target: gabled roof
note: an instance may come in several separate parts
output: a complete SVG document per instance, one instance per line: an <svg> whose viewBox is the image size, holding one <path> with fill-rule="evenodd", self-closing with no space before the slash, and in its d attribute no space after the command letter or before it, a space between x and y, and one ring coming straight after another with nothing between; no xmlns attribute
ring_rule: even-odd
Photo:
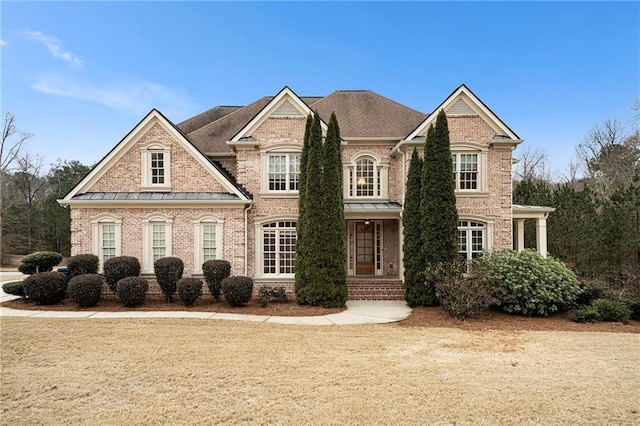
<svg viewBox="0 0 640 426"><path fill-rule="evenodd" d="M328 120L334 111L339 121L341 136L345 139L361 137L366 138L370 137L393 138L402 139L417 126L426 119L427 115L407 107L369 90L352 90L348 91L336 91L310 106L317 111L324 120Z"/></svg>
<svg viewBox="0 0 640 426"><path fill-rule="evenodd" d="M217 106L209 110L195 116L178 124L177 127L187 134L192 133L204 126L244 107L241 106Z"/></svg>
<svg viewBox="0 0 640 426"><path fill-rule="evenodd" d="M163 127L174 139L206 169L210 172L227 191L242 200L248 201L250 198L246 191L230 181L221 168L213 162L196 147L191 142L186 134L156 109L152 109L108 154L100 160L86 176L60 200L61 204L67 204L79 194L87 193L92 186L121 158L132 148L140 135L142 135L156 123Z"/></svg>
<svg viewBox="0 0 640 426"><path fill-rule="evenodd" d="M466 85L462 84L455 90L434 110L432 114L428 117L407 136L404 140L411 140L417 136L426 134L428 128L432 123L434 124L438 113L441 109L448 113L456 113L464 111L473 112L480 116L496 131L496 135L503 135L517 144L522 140L470 90ZM462 108L459 103L460 99L464 102ZM451 108L451 112L447 111Z"/></svg>

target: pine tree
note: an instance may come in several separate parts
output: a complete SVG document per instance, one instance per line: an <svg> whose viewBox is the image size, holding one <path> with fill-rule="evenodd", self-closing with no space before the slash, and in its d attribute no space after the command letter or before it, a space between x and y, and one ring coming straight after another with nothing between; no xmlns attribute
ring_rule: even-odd
<svg viewBox="0 0 640 426"><path fill-rule="evenodd" d="M312 114L308 114L307 118L300 161L300 172L298 184L299 200L298 199L299 214L297 224L296 258L295 281L294 287L296 299L300 304L305 302L299 293L303 293L302 289L308 280L305 278L307 273L304 261L307 258L305 250L305 246L306 240L304 236L305 225L307 218L305 204L309 143L313 118Z"/></svg>
<svg viewBox="0 0 640 426"><path fill-rule="evenodd" d="M410 306L415 306L420 304L420 297L424 283L424 273L425 265L422 239L420 210L421 200L422 174L423 162L418 154L416 149L414 148L411 159L407 179L403 213L403 253L404 275L405 299Z"/></svg>
<svg viewBox="0 0 640 426"><path fill-rule="evenodd" d="M453 167L450 146L449 133L446 115L441 109L436 119L435 127L431 126L428 131L425 146L423 170L421 205L423 244L425 267L443 262L453 262L458 255L458 234L457 225L458 221L453 174ZM437 303L433 283L427 282L424 288L424 292L417 296L415 302L421 305L432 305Z"/></svg>

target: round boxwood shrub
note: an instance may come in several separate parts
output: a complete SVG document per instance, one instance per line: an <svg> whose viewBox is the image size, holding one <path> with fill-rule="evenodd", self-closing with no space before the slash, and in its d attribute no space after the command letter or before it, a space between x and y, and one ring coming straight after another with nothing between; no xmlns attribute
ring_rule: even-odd
<svg viewBox="0 0 640 426"><path fill-rule="evenodd" d="M91 254L81 254L70 257L67 263L67 267L69 271L71 278L81 275L88 274L97 274L99 267L99 259L97 255Z"/></svg>
<svg viewBox="0 0 640 426"><path fill-rule="evenodd" d="M514 314L546 316L550 313L566 309L574 303L581 290L575 274L561 262L551 257L544 257L532 250L525 250L517 253L512 250L504 249L496 252L486 260L490 276L490 283L494 304L506 312Z"/></svg>
<svg viewBox="0 0 640 426"><path fill-rule="evenodd" d="M221 287L222 281L230 276L231 268L230 262L223 260L210 260L203 263L202 268L204 277L210 293L216 301L220 301Z"/></svg>
<svg viewBox="0 0 640 426"><path fill-rule="evenodd" d="M64 299L66 295L67 283L66 276L58 272L41 272L27 277L23 282L24 291L27 298L40 305L49 305L58 303Z"/></svg>
<svg viewBox="0 0 640 426"><path fill-rule="evenodd" d="M62 259L62 255L60 253L44 251L32 253L23 257L21 261L22 262L18 269L21 273L30 275L35 273L52 271L53 267L61 263Z"/></svg>
<svg viewBox="0 0 640 426"><path fill-rule="evenodd" d="M617 300L602 298L604 299L598 299L593 301L591 306L597 311L599 320L607 322L619 322L628 323L631 316L631 311L621 302Z"/></svg>
<svg viewBox="0 0 640 426"><path fill-rule="evenodd" d="M176 291L176 287L177 283L182 277L184 269L184 263L180 258L174 257L166 257L158 259L154 263L154 271L158 284L166 298L167 302L172 303L172 296Z"/></svg>
<svg viewBox="0 0 640 426"><path fill-rule="evenodd" d="M2 290L7 294L23 297L24 299L25 295L24 291L23 282L21 281L15 281L13 282L9 282L2 285Z"/></svg>
<svg viewBox="0 0 640 426"><path fill-rule="evenodd" d="M89 307L97 305L101 295L103 284L103 277L98 274L82 274L71 278L68 284L68 297L80 307Z"/></svg>
<svg viewBox="0 0 640 426"><path fill-rule="evenodd" d="M201 295L203 285L202 280L195 278L181 278L177 283L177 289L180 301L186 306L192 306Z"/></svg>
<svg viewBox="0 0 640 426"><path fill-rule="evenodd" d="M117 294L125 307L134 307L143 305L146 299L146 295L148 288L148 284L147 280L141 277L130 276L122 279L117 282L116 288Z"/></svg>
<svg viewBox="0 0 640 426"><path fill-rule="evenodd" d="M141 265L137 258L128 256L118 256L106 260L103 265L103 273L110 290L115 293L117 292L117 283L122 279L128 277L136 277L140 275Z"/></svg>
<svg viewBox="0 0 640 426"><path fill-rule="evenodd" d="M253 290L253 281L250 277L240 276L232 276L224 279L222 282L222 291L226 301L228 302L230 306L235 307L243 306L247 304L251 298Z"/></svg>

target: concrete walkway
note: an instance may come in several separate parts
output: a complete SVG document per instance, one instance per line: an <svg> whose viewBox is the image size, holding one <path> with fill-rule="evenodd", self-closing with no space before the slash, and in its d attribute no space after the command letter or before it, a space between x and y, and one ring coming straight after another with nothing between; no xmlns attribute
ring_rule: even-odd
<svg viewBox="0 0 640 426"><path fill-rule="evenodd" d="M345 325L390 323L400 321L408 317L412 311L404 301L348 301L346 310L342 312L320 316L308 316L298 317L284 316L250 315L226 313L187 311L141 311L119 312L75 311L58 311L22 310L0 307L0 317L66 318L187 318L227 320L257 322L279 324L310 325ZM0 275L1 284L23 278L22 274L10 274L3 272ZM0 288L0 303L18 298L4 293Z"/></svg>

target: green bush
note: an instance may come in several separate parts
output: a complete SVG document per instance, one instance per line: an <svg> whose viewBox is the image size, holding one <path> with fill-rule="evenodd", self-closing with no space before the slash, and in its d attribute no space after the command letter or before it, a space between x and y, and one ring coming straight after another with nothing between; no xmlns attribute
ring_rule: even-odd
<svg viewBox="0 0 640 426"><path fill-rule="evenodd" d="M71 278L81 275L88 274L97 274L99 267L99 259L97 255L91 254L81 254L70 257L67 263L67 267L69 271Z"/></svg>
<svg viewBox="0 0 640 426"><path fill-rule="evenodd" d="M154 262L154 273L158 283L165 297L167 302L171 303L173 294L176 292L177 283L182 277L184 269L184 263L180 258L174 257L165 257L159 259Z"/></svg>
<svg viewBox="0 0 640 426"><path fill-rule="evenodd" d="M251 278L242 276L231 276L223 280L221 284L223 293L226 301L228 302L230 306L235 307L243 306L247 304L251 298L253 290L253 281Z"/></svg>
<svg viewBox="0 0 640 426"><path fill-rule="evenodd" d="M579 283L574 273L561 262L551 257L544 257L532 250L525 250L517 253L507 248L496 252L485 260L491 279L491 289L495 305L506 312L514 314L546 316L550 313L566 309L574 304L580 292Z"/></svg>
<svg viewBox="0 0 640 426"><path fill-rule="evenodd" d="M2 289L6 294L8 294L22 297L23 299L25 296L24 289L22 281L13 281L15 282L10 282L3 284Z"/></svg>
<svg viewBox="0 0 640 426"><path fill-rule="evenodd" d="M262 285L258 291L258 295L261 300L264 299L268 301L287 302L287 296L286 291L284 286L276 286Z"/></svg>
<svg viewBox="0 0 640 426"><path fill-rule="evenodd" d="M580 323L585 323L589 322L590 323L599 320L599 315L597 309L592 306L583 306L583 307L572 310L569 313L570 318L574 321Z"/></svg>
<svg viewBox="0 0 640 426"><path fill-rule="evenodd" d="M133 276L122 278L117 282L116 289L117 294L125 307L134 307L143 305L146 299L146 295L148 288L148 284L147 280L141 277Z"/></svg>
<svg viewBox="0 0 640 426"><path fill-rule="evenodd" d="M53 267L61 263L62 259L62 255L60 253L45 251L40 252L35 252L23 257L21 261L22 262L18 269L22 273L30 275L35 273L52 271Z"/></svg>
<svg viewBox="0 0 640 426"><path fill-rule="evenodd" d="M140 275L141 265L137 258L128 256L118 256L106 260L103 265L103 274L110 290L115 293L117 293L117 283L122 279L128 277L136 277Z"/></svg>
<svg viewBox="0 0 640 426"><path fill-rule="evenodd" d="M221 287L222 281L230 276L231 268L230 262L223 260L210 260L203 263L202 268L203 274L210 293L216 301L220 301Z"/></svg>
<svg viewBox="0 0 640 426"><path fill-rule="evenodd" d="M67 285L66 276L58 272L43 272L31 275L23 281L25 296L29 299L40 305L49 305L58 303L64 299L66 295Z"/></svg>
<svg viewBox="0 0 640 426"><path fill-rule="evenodd" d="M186 306L192 306L201 295L203 285L202 280L195 278L181 278L177 283L177 289L180 301Z"/></svg>
<svg viewBox="0 0 640 426"><path fill-rule="evenodd" d="M466 273L466 263L460 260L448 263L439 263L427 268L425 276L427 280L435 283L436 296L444 310L457 319L463 320L487 308L492 301L489 278L485 267L474 266Z"/></svg>
<svg viewBox="0 0 640 426"><path fill-rule="evenodd" d="M621 302L613 299L598 299L593 301L591 306L598 312L599 320L607 322L619 322L628 323L632 312Z"/></svg>
<svg viewBox="0 0 640 426"><path fill-rule="evenodd" d="M605 297L605 292L603 288L595 282L580 282L580 292L574 303L579 306L589 306L594 300L599 299Z"/></svg>
<svg viewBox="0 0 640 426"><path fill-rule="evenodd" d="M631 313L630 319L635 320L640 320L640 301L638 300L625 300L624 303L627 307Z"/></svg>
<svg viewBox="0 0 640 426"><path fill-rule="evenodd" d="M81 307L89 307L97 305L101 295L103 284L103 277L98 274L81 274L70 279L67 291L70 299Z"/></svg>

